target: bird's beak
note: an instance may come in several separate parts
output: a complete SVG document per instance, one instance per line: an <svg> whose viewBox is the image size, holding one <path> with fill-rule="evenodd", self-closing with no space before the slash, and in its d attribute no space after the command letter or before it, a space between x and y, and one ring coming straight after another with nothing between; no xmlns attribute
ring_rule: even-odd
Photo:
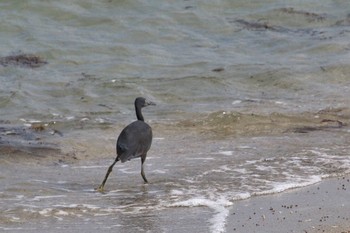
<svg viewBox="0 0 350 233"><path fill-rule="evenodd" d="M151 101L147 101L147 99L145 103L146 103L146 106L151 105L157 105L153 102Z"/></svg>

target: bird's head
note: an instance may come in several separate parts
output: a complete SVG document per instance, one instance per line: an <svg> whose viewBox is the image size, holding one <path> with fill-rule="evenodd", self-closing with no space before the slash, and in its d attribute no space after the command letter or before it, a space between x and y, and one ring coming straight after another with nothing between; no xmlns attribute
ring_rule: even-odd
<svg viewBox="0 0 350 233"><path fill-rule="evenodd" d="M135 99L135 106L144 107L151 105L157 105L153 102L148 100L143 97L139 97Z"/></svg>

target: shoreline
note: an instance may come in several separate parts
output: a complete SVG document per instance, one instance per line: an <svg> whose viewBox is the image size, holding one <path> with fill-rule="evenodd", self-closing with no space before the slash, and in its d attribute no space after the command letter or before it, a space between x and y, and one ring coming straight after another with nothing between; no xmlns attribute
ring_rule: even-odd
<svg viewBox="0 0 350 233"><path fill-rule="evenodd" d="M259 196L240 201L235 202L226 221L226 232L254 232L265 233L298 232L306 232L310 233L317 232L338 233L343 232L345 233L350 232L350 174L335 178L328 178L316 184L301 188L294 189L276 194Z"/></svg>

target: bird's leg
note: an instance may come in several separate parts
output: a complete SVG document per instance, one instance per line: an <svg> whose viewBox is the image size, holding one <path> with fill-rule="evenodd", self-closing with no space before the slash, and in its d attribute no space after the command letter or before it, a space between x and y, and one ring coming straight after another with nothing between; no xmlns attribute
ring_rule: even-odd
<svg viewBox="0 0 350 233"><path fill-rule="evenodd" d="M143 165L145 161L146 157L146 154L145 156L141 156L141 175L145 183L148 183L148 179L147 181L144 171Z"/></svg>
<svg viewBox="0 0 350 233"><path fill-rule="evenodd" d="M97 190L97 191L102 192L104 191L104 186L107 180L109 175L112 171L115 164L116 164L117 160L116 159L113 163L108 169L104 179L102 183Z"/></svg>

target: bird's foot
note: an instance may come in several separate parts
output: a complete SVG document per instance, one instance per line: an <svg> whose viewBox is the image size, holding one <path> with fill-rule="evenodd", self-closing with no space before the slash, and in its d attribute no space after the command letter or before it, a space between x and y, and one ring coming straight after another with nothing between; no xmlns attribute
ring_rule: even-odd
<svg viewBox="0 0 350 233"><path fill-rule="evenodd" d="M103 193L104 191L104 186L100 185L102 186L100 186L94 190L98 191L97 192Z"/></svg>

